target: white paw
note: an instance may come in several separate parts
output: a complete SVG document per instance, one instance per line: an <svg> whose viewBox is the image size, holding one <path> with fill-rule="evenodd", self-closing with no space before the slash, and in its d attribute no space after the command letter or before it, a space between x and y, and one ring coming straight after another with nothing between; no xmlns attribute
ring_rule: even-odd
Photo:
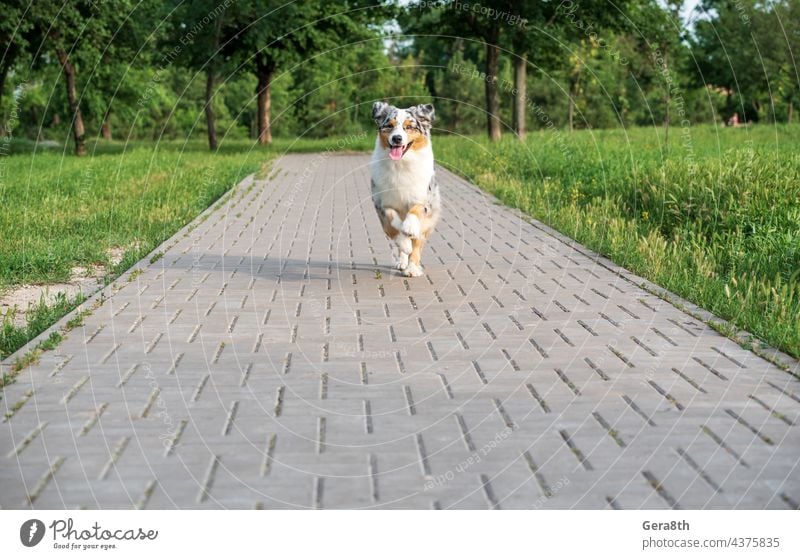
<svg viewBox="0 0 800 559"><path fill-rule="evenodd" d="M408 267L409 262L408 253L400 252L399 258L396 258L395 265L396 269L403 271Z"/></svg>
<svg viewBox="0 0 800 559"><path fill-rule="evenodd" d="M401 224L400 231L404 234L414 239L418 239L421 233L420 228L420 222L417 216L413 214L409 214Z"/></svg>
<svg viewBox="0 0 800 559"><path fill-rule="evenodd" d="M420 265L413 263L409 263L408 267L403 271L403 275L409 277L419 277L423 275L423 269Z"/></svg>

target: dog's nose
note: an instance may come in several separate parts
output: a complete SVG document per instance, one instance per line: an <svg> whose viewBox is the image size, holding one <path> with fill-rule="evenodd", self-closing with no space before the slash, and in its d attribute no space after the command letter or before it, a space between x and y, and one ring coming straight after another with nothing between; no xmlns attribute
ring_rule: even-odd
<svg viewBox="0 0 800 559"><path fill-rule="evenodd" d="M397 145L402 143L402 136L400 135L393 135L391 138L391 143Z"/></svg>

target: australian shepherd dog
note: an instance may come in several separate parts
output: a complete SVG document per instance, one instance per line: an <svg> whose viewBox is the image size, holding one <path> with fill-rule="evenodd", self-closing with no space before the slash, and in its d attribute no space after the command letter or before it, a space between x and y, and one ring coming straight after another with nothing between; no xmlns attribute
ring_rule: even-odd
<svg viewBox="0 0 800 559"><path fill-rule="evenodd" d="M417 277L423 274L420 258L424 244L432 232L441 212L441 203L439 190L434 173L434 160L430 135L435 109L428 103L402 109L380 101L373 105L372 117L379 128L370 164L372 199L386 235L395 242L399 252L395 265L407 277Z"/></svg>

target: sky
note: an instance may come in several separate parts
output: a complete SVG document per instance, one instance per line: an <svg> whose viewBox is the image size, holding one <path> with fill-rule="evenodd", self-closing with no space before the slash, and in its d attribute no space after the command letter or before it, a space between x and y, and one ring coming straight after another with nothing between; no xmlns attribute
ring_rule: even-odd
<svg viewBox="0 0 800 559"><path fill-rule="evenodd" d="M686 23L688 27L692 27L692 22L700 16L702 15L702 11L692 13L696 7L700 4L700 0L688 0L683 7L682 14L682 18L685 24Z"/></svg>

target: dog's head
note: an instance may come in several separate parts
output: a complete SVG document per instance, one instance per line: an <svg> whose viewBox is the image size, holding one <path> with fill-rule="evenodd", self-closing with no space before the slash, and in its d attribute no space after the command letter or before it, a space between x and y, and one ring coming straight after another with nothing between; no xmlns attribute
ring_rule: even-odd
<svg viewBox="0 0 800 559"><path fill-rule="evenodd" d="M372 116L378 127L379 138L382 146L389 151L389 157L393 160L401 160L409 150L420 150L429 146L431 126L434 118L434 107L430 104L422 104L403 109L390 105L385 102L376 102L373 106Z"/></svg>

